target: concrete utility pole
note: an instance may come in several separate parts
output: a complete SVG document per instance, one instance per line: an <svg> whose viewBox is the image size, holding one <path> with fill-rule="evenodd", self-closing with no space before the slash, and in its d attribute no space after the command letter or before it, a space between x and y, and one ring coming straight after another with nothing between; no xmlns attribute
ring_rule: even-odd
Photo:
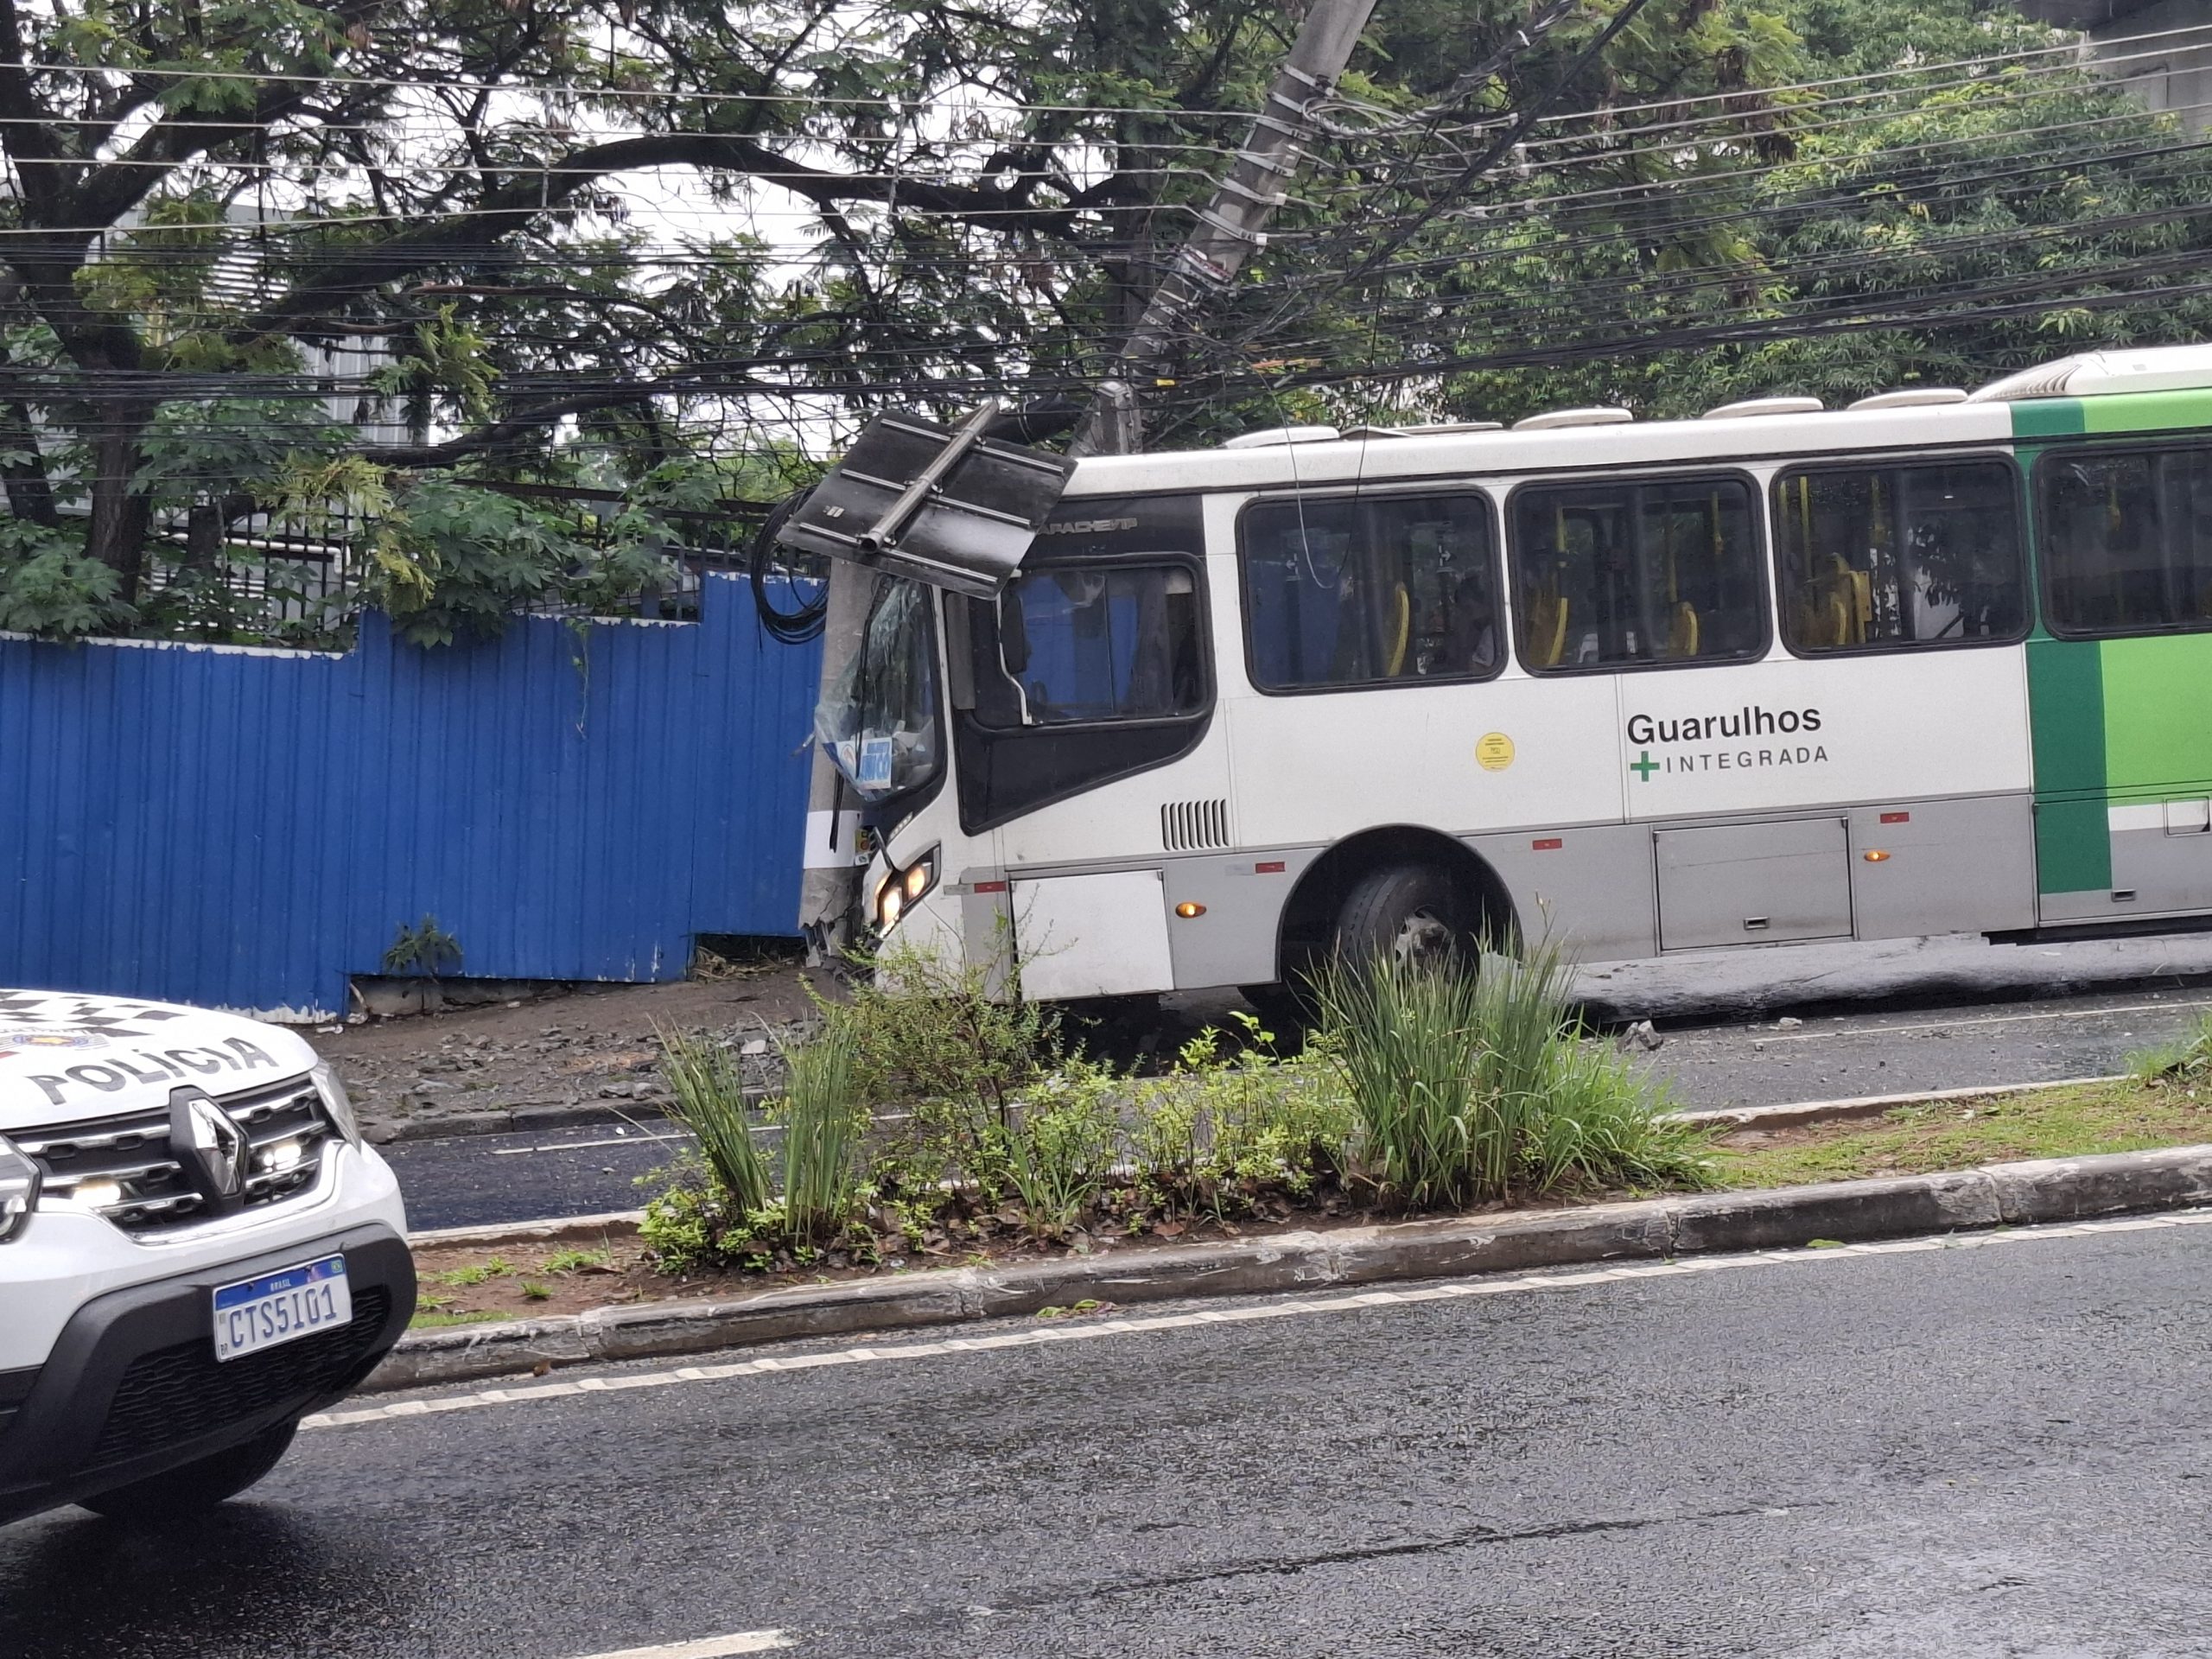
<svg viewBox="0 0 2212 1659"><path fill-rule="evenodd" d="M1252 250L1264 243L1264 227L1281 202L1312 132L1310 109L1333 89L1373 10L1376 0L1316 0L1255 120L1246 143L1173 259L1121 353L1118 375L1103 384L1068 448L1070 455L1132 453L1142 441L1137 391L1155 378L1190 309L1231 281Z"/></svg>
<svg viewBox="0 0 2212 1659"><path fill-rule="evenodd" d="M849 944L848 929L860 879L855 847L860 827L859 800L819 741L813 741L798 919L808 943L810 961L820 966L836 961ZM819 688L825 696L858 651L875 583L874 573L842 559L830 559Z"/></svg>

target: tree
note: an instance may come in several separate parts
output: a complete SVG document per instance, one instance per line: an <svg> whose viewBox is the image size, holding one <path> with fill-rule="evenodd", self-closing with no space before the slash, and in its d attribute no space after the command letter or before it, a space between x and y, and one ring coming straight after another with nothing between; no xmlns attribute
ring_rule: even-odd
<svg viewBox="0 0 2212 1659"><path fill-rule="evenodd" d="M1351 238L1323 228L1313 249L1287 251L1236 308L1291 391L1315 387L1321 412L1370 419L1392 394L1409 415L1504 418L1570 404L1623 403L1648 416L1684 416L1750 394L1808 391L1834 402L1909 384L1973 384L2023 362L2098 346L2200 338L2212 321L2212 298L2194 278L2212 241L2212 162L2175 124L2078 60L2071 35L1960 1L1906 6L1886 0L1777 0L1755 4L1655 0L1605 62L1603 81L1570 117L1547 124L1506 168L1455 196L1450 168L1402 169L1372 187L1363 214L1332 200L1325 215L1372 244L1394 224L1421 227L1376 270L1344 257ZM1429 62L1440 49L1419 32L1398 55ZM1255 378L1243 365L1216 363L1224 390Z"/></svg>
<svg viewBox="0 0 2212 1659"><path fill-rule="evenodd" d="M761 451L760 412L780 404L786 423L893 401L953 408L1007 379L1068 382L1108 314L1142 303L1154 213L1204 177L1185 163L1212 106L1277 49L1257 0L1181 10L1166 3L845 6L632 0L613 11L577 0L221 0L89 4L0 0L0 139L16 187L0 207L0 471L19 519L16 556L67 562L69 545L109 575L88 597L119 607L139 599L156 509L175 506L230 524L313 483L413 522L427 474L559 478L626 486ZM366 346L384 359L362 401L406 416L407 441L352 441L308 375L333 352ZM389 597L429 592L448 573L434 536L400 529L376 546ZM56 493L84 499L81 536L50 508ZM638 181L664 181L661 211L640 213ZM747 224L748 208L794 229L771 241Z"/></svg>
<svg viewBox="0 0 2212 1659"><path fill-rule="evenodd" d="M1039 435L1081 404L1244 130L1292 21L1259 0L907 0L872 8L801 0L0 0L0 625L48 630L232 626L210 554L271 514L327 523L356 543L369 592L424 641L482 627L533 595L598 605L731 498L779 494L862 415L895 404L951 416L988 391L1025 401ZM2069 35L1955 0L1594 0L1491 74L1470 78L1530 16L1526 0L1406 0L1382 7L1268 245L1190 332L1157 397L1156 442L1193 442L1285 418L1511 417L1564 402L1627 402L1645 414L1690 413L1746 391L1807 390L1833 398L1916 380L1962 381L2081 344L2191 336L2212 319L2192 280L2212 194L2201 151L2070 56ZM591 536L542 505L545 486L617 493Z"/></svg>

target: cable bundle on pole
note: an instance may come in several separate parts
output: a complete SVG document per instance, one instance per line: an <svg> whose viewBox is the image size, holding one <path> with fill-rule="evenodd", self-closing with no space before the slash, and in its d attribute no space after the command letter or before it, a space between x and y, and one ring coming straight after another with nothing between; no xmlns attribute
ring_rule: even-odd
<svg viewBox="0 0 2212 1659"><path fill-rule="evenodd" d="M750 580L756 607L764 628L772 637L786 645L802 645L821 637L828 610L829 583L825 581L817 596L788 611L778 608L769 595L769 579L779 530L810 494L810 486L787 494L768 514L754 537L750 556Z"/></svg>

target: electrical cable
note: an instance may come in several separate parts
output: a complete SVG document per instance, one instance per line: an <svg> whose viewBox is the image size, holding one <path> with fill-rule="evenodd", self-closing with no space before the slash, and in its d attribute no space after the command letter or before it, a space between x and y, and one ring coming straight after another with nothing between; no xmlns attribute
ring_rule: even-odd
<svg viewBox="0 0 2212 1659"><path fill-rule="evenodd" d="M792 515L803 505L813 488L810 486L785 496L772 508L753 537L749 562L750 585L761 625L771 637L785 645L803 645L820 637L826 625L830 583L824 579L817 595L791 611L779 610L769 598L769 576L779 534ZM786 581L796 588L796 582L786 574Z"/></svg>

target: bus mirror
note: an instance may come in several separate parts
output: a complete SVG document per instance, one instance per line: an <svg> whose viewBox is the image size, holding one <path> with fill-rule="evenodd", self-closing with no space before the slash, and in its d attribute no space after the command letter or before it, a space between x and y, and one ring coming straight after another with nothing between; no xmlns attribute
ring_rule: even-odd
<svg viewBox="0 0 2212 1659"><path fill-rule="evenodd" d="M1034 537L1064 492L1075 465L1073 459L987 439L982 435L997 413L997 403L989 400L956 430L902 414L878 416L782 527L778 539L802 550L842 558L961 594L993 600L1019 568Z"/></svg>

